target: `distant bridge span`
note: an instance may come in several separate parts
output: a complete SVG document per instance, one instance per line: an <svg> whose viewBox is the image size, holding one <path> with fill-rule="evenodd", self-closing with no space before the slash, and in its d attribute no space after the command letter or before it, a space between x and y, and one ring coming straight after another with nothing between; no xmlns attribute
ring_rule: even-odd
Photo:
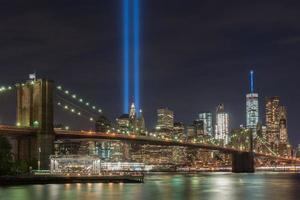
<svg viewBox="0 0 300 200"><path fill-rule="evenodd" d="M54 131L55 139L59 140L86 139L98 140L105 139L110 140L127 141L140 143L144 144L166 146L174 146L189 147L203 149L218 151L229 154L236 153L246 153L249 151L245 151L229 147L224 147L213 145L197 143L189 142L183 142L171 140L164 140L152 137L145 136L129 135L120 134L114 133L105 133L86 131L77 131L59 130L57 129ZM34 137L38 133L38 129L34 128L30 128L20 127L14 126L0 125L0 135L19 137L26 136L30 136ZM300 163L299 159L285 157L281 157L270 154L258 153L254 152L255 157L263 157L280 160L292 162L296 162Z"/></svg>
<svg viewBox="0 0 300 200"><path fill-rule="evenodd" d="M247 151L240 151L236 149L232 148L224 147L213 145L204 144L189 142L183 142L171 140L164 140L152 137L145 136L129 135L120 134L114 133L101 133L97 132L81 131L73 131L57 130L55 131L56 139L102 139L115 140L128 141L146 144L152 145L169 146L176 146L189 147L220 151L226 153L245 152Z"/></svg>
<svg viewBox="0 0 300 200"><path fill-rule="evenodd" d="M247 153L248 151L241 150L229 147L224 147L213 145L197 143L189 142L183 142L171 140L164 140L152 137L144 136L128 135L113 133L104 133L84 131L73 131L59 130L54 131L56 135L56 139L101 139L130 141L135 142L152 145L169 146L174 146L189 147L203 149L219 151L225 153ZM259 153L253 152L255 156L259 157L263 157L281 160L286 161L295 161L300 163L299 159L285 157L281 157L270 154Z"/></svg>

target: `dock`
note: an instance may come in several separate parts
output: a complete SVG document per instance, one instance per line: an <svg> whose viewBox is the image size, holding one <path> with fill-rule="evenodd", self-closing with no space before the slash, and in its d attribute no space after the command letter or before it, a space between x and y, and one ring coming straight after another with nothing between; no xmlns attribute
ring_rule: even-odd
<svg viewBox="0 0 300 200"><path fill-rule="evenodd" d="M26 176L4 176L0 177L0 186L24 185L43 184L65 184L70 183L68 184L77 183L143 183L144 181L144 175L140 174L142 175L127 175L107 176L59 176L55 175L45 176L30 176L32 175Z"/></svg>

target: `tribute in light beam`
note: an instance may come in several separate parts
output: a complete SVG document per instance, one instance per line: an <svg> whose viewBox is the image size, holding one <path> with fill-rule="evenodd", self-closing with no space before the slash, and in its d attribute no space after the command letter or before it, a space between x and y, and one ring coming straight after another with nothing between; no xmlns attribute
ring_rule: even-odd
<svg viewBox="0 0 300 200"><path fill-rule="evenodd" d="M124 58L123 62L124 72L123 79L124 83L123 87L124 92L123 101L123 111L124 113L128 113L129 111L129 0L123 0L123 46L123 53Z"/></svg>
<svg viewBox="0 0 300 200"><path fill-rule="evenodd" d="M134 5L133 5L134 27L134 101L136 106L136 110L139 110L140 108L140 101L139 97L140 93L139 82L139 50L139 30L139 0L133 0Z"/></svg>

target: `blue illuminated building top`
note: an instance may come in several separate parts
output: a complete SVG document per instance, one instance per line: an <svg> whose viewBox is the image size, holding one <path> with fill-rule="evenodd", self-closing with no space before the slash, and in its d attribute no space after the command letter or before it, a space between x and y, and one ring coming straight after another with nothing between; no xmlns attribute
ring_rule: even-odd
<svg viewBox="0 0 300 200"><path fill-rule="evenodd" d="M252 69L250 72L250 92L253 93L254 93L254 72Z"/></svg>

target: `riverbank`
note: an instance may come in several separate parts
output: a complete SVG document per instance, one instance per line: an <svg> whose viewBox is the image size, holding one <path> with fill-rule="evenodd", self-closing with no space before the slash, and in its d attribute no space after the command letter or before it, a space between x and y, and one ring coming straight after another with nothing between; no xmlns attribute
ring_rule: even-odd
<svg viewBox="0 0 300 200"><path fill-rule="evenodd" d="M138 175L134 176L128 175L106 176L58 176L52 175L50 176L4 176L0 177L0 186L21 185L45 184L56 184L77 183L143 183L144 181L144 176L142 175Z"/></svg>

